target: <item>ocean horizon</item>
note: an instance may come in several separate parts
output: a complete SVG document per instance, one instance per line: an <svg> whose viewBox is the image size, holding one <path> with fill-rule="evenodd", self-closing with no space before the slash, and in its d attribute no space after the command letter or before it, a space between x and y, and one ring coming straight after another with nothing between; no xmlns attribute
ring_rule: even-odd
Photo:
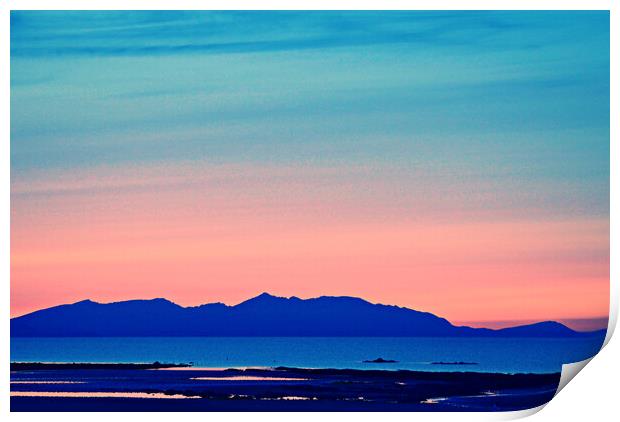
<svg viewBox="0 0 620 422"><path fill-rule="evenodd" d="M425 337L53 337L11 338L11 362L122 363L184 363L203 368L286 367L309 368L404 370L444 372L527 373L560 373L562 364L580 361L595 355L601 347L604 336L585 338L471 338ZM379 358L397 361L389 363L364 362Z"/></svg>

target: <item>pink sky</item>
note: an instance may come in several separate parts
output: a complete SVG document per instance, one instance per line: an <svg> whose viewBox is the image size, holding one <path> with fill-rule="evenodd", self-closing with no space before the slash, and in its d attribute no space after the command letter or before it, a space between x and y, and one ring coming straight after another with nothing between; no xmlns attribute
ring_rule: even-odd
<svg viewBox="0 0 620 422"><path fill-rule="evenodd" d="M477 191L466 193L453 179L443 181L427 171L418 173L396 168L338 167L299 167L246 165L202 167L191 163L173 167L157 166L106 168L30 175L12 183L11 316L16 316L42 308L87 299L105 302L139 298L165 297L185 306L218 301L235 304L264 291L283 296L347 295L432 312L453 322L485 326L501 326L513 321L561 320L577 328L593 328L589 320L607 316L609 303L609 218L577 215L558 217L544 211L518 212L520 207L531 209L536 201L506 188L504 197L488 181L476 180ZM406 192L395 180L416 180ZM423 177L433 178L433 190L427 188Z"/></svg>

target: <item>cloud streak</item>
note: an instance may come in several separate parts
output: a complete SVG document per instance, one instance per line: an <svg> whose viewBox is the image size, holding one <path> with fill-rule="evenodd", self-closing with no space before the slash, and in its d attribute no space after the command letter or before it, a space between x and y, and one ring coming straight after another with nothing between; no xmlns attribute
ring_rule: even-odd
<svg viewBox="0 0 620 422"><path fill-rule="evenodd" d="M542 319L591 320L607 313L609 278L609 20L608 12L124 12L15 11L11 13L11 301L13 314L87 297L105 301L141 297L168 297L186 305L221 300L231 303L266 290L283 296L351 295L436 312L458 322Z"/></svg>
<svg viewBox="0 0 620 422"><path fill-rule="evenodd" d="M463 46L484 44L498 34L518 30L530 23L523 21L516 23L501 14L489 12L458 14L434 13L401 13L361 12L338 13L310 12L258 12L224 13L134 12L129 16L113 12L100 12L75 14L50 12L43 14L30 14L26 12L13 12L12 17L12 55L16 57L31 56L88 56L161 55L197 53L222 54L270 52L396 44L417 44L437 46ZM510 46L500 42L489 42L488 47L499 48ZM537 44L529 42L512 48L535 48ZM469 36L463 36L463 30L469 30Z"/></svg>

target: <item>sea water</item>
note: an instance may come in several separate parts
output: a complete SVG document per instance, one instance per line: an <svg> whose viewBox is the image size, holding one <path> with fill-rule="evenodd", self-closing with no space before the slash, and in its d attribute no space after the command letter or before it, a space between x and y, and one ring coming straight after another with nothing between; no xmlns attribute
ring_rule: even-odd
<svg viewBox="0 0 620 422"><path fill-rule="evenodd" d="M483 338L354 337L350 338L295 337L135 337L73 338L10 338L11 362L133 362L191 363L197 367L229 368L234 367L275 367L280 366L314 368L384 369L394 370L401 369L427 371L465 371L515 373L541 373L560 372L562 364L584 360L596 354L602 345L603 337L569 339L510 338L495 339ZM377 358L395 360L395 363L366 363Z"/></svg>

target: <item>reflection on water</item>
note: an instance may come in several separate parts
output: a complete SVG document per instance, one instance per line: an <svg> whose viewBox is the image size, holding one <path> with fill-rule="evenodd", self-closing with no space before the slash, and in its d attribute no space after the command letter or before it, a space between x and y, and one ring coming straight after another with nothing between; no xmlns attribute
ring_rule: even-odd
<svg viewBox="0 0 620 422"><path fill-rule="evenodd" d="M34 362L142 362L191 363L193 367L219 368L284 367L368 369L435 371L463 371L465 367L458 363L475 361L477 365L467 366L467 371L511 373L544 373L561 372L561 364L584 360L596 354L601 346L604 337L567 339L523 338L364 338L357 337L337 338L283 337L179 338L11 338L11 361ZM384 363L365 363L378 358L397 361ZM451 365L438 365L433 362L456 363ZM194 368L173 368L177 370L191 370Z"/></svg>
<svg viewBox="0 0 620 422"><path fill-rule="evenodd" d="M11 391L10 393L11 397L57 397L98 398L129 398L162 399L178 399L201 398L198 396L187 396L179 394L148 393L142 392L51 392L29 391Z"/></svg>
<svg viewBox="0 0 620 422"><path fill-rule="evenodd" d="M230 376L226 377L196 377L190 378L191 380L224 381L307 381L307 378L278 377L272 377L250 376Z"/></svg>
<svg viewBox="0 0 620 422"><path fill-rule="evenodd" d="M18 381L10 381L10 384L83 384L86 382L80 381L61 381L29 380L22 380Z"/></svg>

